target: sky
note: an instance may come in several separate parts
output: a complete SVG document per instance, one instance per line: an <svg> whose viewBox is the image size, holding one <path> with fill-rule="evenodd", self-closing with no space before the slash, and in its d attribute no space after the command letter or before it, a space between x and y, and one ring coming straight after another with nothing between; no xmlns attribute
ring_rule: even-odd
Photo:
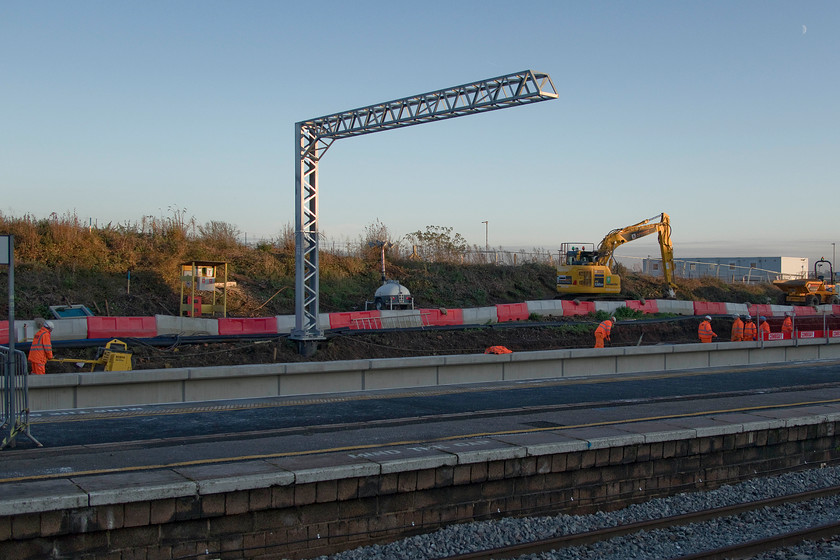
<svg viewBox="0 0 840 560"><path fill-rule="evenodd" d="M319 164L319 225L324 244L358 241L377 220L386 226L393 240L430 226L450 227L471 245L556 251L562 242L598 242L608 231L667 212L670 216L676 258L707 256L834 256L840 197L840 3L833 1L610 2L457 0L413 2L355 0L351 2L225 1L0 0L0 213L12 217L74 214L90 224L136 224L146 217L188 216L200 224L218 221L231 224L250 240L275 238L294 225L295 122L529 69L550 74L559 99L336 141ZM618 256L659 255L655 235L620 247Z"/></svg>

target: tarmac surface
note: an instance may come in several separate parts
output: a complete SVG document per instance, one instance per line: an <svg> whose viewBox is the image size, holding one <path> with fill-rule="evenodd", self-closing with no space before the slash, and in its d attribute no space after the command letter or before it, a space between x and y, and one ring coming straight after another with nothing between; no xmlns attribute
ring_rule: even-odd
<svg viewBox="0 0 840 560"><path fill-rule="evenodd" d="M687 426L702 419L706 424L725 415L727 422L751 418L761 411L801 416L840 410L840 362L830 361L600 377L487 384L296 397L44 412L31 415L31 434L45 446L39 449L24 436L19 434L16 447L0 451L0 486L29 481L67 479L110 473L115 475L196 467L243 472L259 467L259 461L279 461L298 470L369 458L403 460L448 449L485 449L504 442L540 441L549 431L576 438L603 437L615 430L612 426L636 423L651 430L664 421Z"/></svg>

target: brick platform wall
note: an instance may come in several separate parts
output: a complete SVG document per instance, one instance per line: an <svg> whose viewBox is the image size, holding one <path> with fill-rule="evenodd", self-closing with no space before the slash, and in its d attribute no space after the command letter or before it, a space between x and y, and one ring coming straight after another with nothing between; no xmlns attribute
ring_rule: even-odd
<svg viewBox="0 0 840 560"><path fill-rule="evenodd" d="M597 510L612 510L628 504L687 491L708 489L760 475L814 467L840 459L840 437L835 435L837 424L829 423L542 456L347 479L209 495L0 517L0 558L8 560L58 558L125 560L168 560L188 557L277 559L282 558L309 558L379 541L386 542L449 524L510 516L590 513Z"/></svg>

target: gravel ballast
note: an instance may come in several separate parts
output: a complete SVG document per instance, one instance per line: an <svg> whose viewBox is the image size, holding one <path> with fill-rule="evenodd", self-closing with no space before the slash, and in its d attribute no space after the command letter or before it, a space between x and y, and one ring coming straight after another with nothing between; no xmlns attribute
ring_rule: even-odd
<svg viewBox="0 0 840 560"><path fill-rule="evenodd" d="M770 477L759 478L706 492L683 493L669 498L655 499L612 512L600 512L589 515L560 515L548 517L512 518L449 526L429 534L419 535L383 545L363 547L328 556L321 556L317 560L432 560L451 555L627 524L812 490L840 484L840 467L823 467ZM840 497L832 497L786 505L674 528L637 533L583 547L565 548L557 552L521 556L522 560L584 559L613 560L662 560L819 525L840 520ZM840 541L820 541L756 556L762 560L805 558L821 560L840 559Z"/></svg>

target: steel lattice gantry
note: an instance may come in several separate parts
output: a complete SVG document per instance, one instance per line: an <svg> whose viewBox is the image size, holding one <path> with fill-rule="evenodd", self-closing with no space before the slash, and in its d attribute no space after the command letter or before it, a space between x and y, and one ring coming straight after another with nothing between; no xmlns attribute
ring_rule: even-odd
<svg viewBox="0 0 840 560"><path fill-rule="evenodd" d="M515 73L312 119L296 123L296 169L295 173L296 203L296 324L290 338L299 341L299 351L310 354L315 349L308 343L324 339L318 323L319 299L319 265L318 261L319 241L318 214L318 163L334 140L456 117L558 98L558 94L548 74L529 70Z"/></svg>

